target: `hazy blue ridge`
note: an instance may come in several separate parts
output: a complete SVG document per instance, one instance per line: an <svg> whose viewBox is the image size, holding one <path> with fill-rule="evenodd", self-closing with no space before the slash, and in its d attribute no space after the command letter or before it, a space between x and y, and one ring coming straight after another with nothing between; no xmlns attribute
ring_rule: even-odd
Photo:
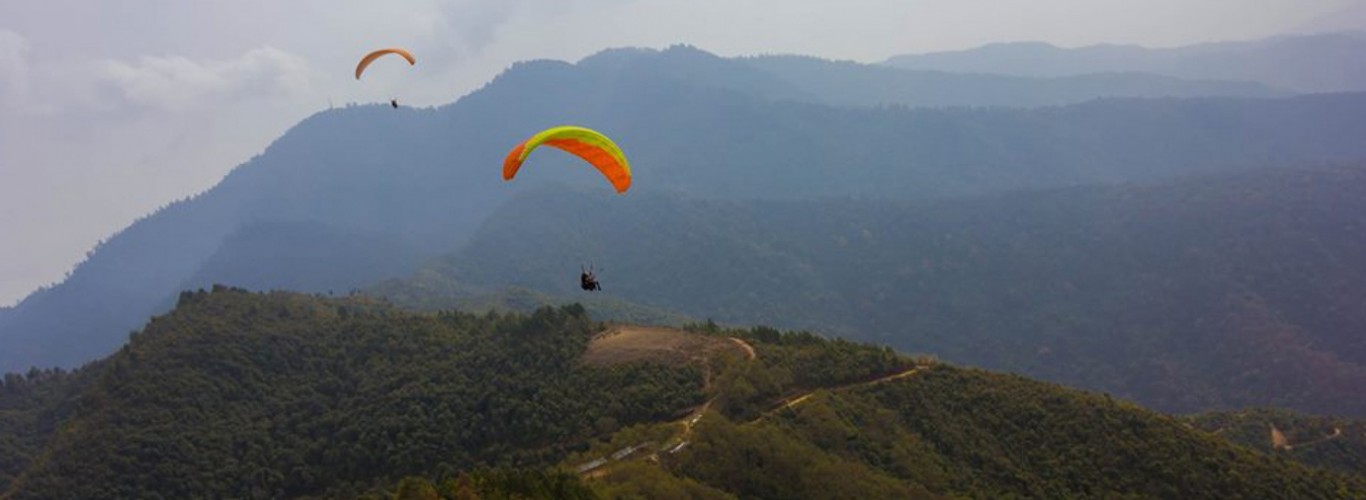
<svg viewBox="0 0 1366 500"><path fill-rule="evenodd" d="M448 106L423 110L365 106L323 111L305 120L207 192L176 202L138 221L97 247L63 282L31 294L0 320L0 371L26 370L29 366L74 366L112 351L149 317L169 308L179 290L218 283L323 293L408 274L426 260L455 249L509 196L548 182L600 187L602 180L567 155L539 151L514 184L500 181L500 164L509 147L544 127L572 122L597 128L623 144L636 170L636 192L663 190L713 198L801 199L838 196L884 199L944 198L1103 182L1136 181L1277 165L1312 166L1366 159L1366 94L1341 94L1290 98L1102 99L1075 105L1032 109L982 108L962 109L846 108L801 102L803 92L762 71L734 72L742 63L684 47L660 52L622 51L601 54L577 64L541 60L515 65L483 88Z"/></svg>
<svg viewBox="0 0 1366 500"><path fill-rule="evenodd" d="M826 61L818 58L795 56L769 56L742 59L746 64L777 76L809 95L820 96L815 102L844 106L863 106L896 105L918 107L988 106L1021 107L1056 106L1112 97L1147 98L1177 97L1284 97L1291 93L1261 83L1210 79L1193 80L1131 70L1042 77L904 69L896 66Z"/></svg>
<svg viewBox="0 0 1366 500"><path fill-rule="evenodd" d="M1359 33L1335 33L1329 34L1280 36L1256 41L1211 43L1160 49L1150 49L1137 46L1105 44L1074 48L1062 48L1039 42L1000 43L964 50L894 56L885 61L886 65L908 69L1046 77L1122 72L1142 72L1192 79L1208 79L1258 82L1272 87L1301 92L1333 92L1366 90L1366 60L1360 56L1366 49L1366 37Z"/></svg>

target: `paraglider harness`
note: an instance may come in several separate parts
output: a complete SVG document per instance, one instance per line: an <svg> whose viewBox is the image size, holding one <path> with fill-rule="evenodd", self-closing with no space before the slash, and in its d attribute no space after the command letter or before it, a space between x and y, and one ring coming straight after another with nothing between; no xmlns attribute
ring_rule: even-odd
<svg viewBox="0 0 1366 500"><path fill-rule="evenodd" d="M595 275L591 266L586 270L584 270L581 265L581 288L586 291L600 291L601 287Z"/></svg>

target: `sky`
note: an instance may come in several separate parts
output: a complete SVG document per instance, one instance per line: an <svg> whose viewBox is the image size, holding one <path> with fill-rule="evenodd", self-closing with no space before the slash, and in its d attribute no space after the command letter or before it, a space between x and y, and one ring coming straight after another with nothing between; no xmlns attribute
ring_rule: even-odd
<svg viewBox="0 0 1366 500"><path fill-rule="evenodd" d="M431 106L449 103L483 85L512 63L529 59L576 60L607 48L627 46L661 48L682 42L724 56L786 53L874 63L896 54L965 49L992 42L1043 41L1066 47L1112 43L1165 47L1212 41L1255 39L1280 34L1366 28L1366 0L1256 0L1178 0L397 0L375 1L337 0L0 0L0 306L13 304L38 287L57 282L98 243L163 205L209 189L234 167L254 156L298 121L331 105L385 101L401 93L404 105ZM376 63L359 83L350 74L358 58L371 49L404 46L418 55L418 65L410 69L394 58Z"/></svg>

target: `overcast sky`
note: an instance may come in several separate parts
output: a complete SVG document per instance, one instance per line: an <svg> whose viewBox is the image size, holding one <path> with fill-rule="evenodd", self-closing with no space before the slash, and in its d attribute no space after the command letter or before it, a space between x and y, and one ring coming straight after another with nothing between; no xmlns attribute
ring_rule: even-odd
<svg viewBox="0 0 1366 500"><path fill-rule="evenodd" d="M333 103L384 101L400 87L406 104L422 106L448 103L478 87L515 61L536 58L575 60L609 47L689 44L725 56L771 53L796 53L874 63L894 54L968 48L991 42L1033 40L1076 46L1105 42L1163 46L1257 38L1284 33L1366 28L1366 0L669 0L109 0L0 0L0 305L12 304L39 286L56 282L96 243L164 204L205 190L304 117ZM357 58L369 49L393 45L408 47L420 57L417 68L377 63L363 82L350 76Z"/></svg>

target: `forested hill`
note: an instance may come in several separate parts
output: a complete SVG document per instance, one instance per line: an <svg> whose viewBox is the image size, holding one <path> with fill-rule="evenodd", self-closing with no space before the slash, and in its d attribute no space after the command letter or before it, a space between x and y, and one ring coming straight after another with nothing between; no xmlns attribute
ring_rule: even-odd
<svg viewBox="0 0 1366 500"><path fill-rule="evenodd" d="M112 351L149 317L170 308L179 290L222 283L317 292L340 291L411 272L425 259L454 250L509 195L548 180L595 186L602 181L564 156L544 152L516 183L503 184L498 173L501 160L511 146L544 127L572 122L600 129L625 146L635 168L637 189L676 191L718 198L809 198L829 195L904 199L937 198L1121 180L1148 180L1186 174L1283 164L1306 165L1366 159L1366 95L1351 94L1274 99L1112 99L1041 109L848 109L778 98L791 86L757 68L734 72L738 62L681 47L661 52L608 52L575 64L541 61L515 65L488 85L448 106L424 110L368 106L329 110L304 121L206 193L173 204L137 222L100 245L62 283L34 292L0 320L0 371L18 371L33 366L74 366ZM300 256L327 254L327 260L300 263Z"/></svg>
<svg viewBox="0 0 1366 500"><path fill-rule="evenodd" d="M511 285L561 295L577 294L575 277L582 262L599 263L606 296L722 322L806 327L942 356L946 359L1113 393L1165 411L1187 412L1250 406L1284 406L1312 413L1366 415L1366 341L1359 334L1366 326L1366 227L1366 167L1319 170L1276 170L1190 178L1157 184L1075 188L929 203L901 203L839 199L805 202L741 202L639 193L612 198L554 188L520 198L495 215L465 248L409 280L371 289L400 303L434 306L448 290L496 290Z"/></svg>
<svg viewBox="0 0 1366 500"><path fill-rule="evenodd" d="M671 491L752 497L1076 496L1103 493L1192 498L1219 496L1261 498L1281 494L1305 497L1366 496L1361 480L1261 454L1127 403L1042 383L902 357L888 349L769 329L728 330L709 325L658 334L700 345L746 346L752 357L733 349L688 351L666 346L660 362L584 358L602 327L575 305L527 314L408 313L362 297L336 299L220 288L182 294L177 310L154 320L117 354L79 371L10 376L0 388L0 496L4 498L321 498L383 496L395 486L439 494L432 482L449 491L552 491L586 498L631 496L676 497ZM649 350L653 330L644 330L632 342Z"/></svg>
<svg viewBox="0 0 1366 500"><path fill-rule="evenodd" d="M323 299L284 293L261 295L228 289L186 293L173 313L155 319L130 343L94 370L95 380L78 394L75 412L65 419L50 417L37 435L0 435L0 462L11 481L3 498L259 498L351 496L407 474L443 474L484 465L551 464L577 443L625 425L665 419L704 400L699 368L644 365L589 369L577 361L597 326L578 308L546 309L529 316L446 314L416 315L362 299ZM43 386L35 382L5 386L4 401L20 400ZM0 413L1 429L9 430L12 422L47 408L40 404L28 412Z"/></svg>

